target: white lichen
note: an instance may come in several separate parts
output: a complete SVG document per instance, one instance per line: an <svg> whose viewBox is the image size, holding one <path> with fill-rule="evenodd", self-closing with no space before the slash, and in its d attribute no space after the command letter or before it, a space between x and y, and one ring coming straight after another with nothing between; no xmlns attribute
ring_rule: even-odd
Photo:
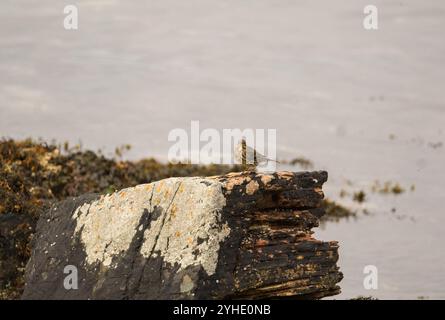
<svg viewBox="0 0 445 320"><path fill-rule="evenodd" d="M154 193L153 203L159 203L162 208L168 207L168 211L163 211L158 219L152 222L150 226L144 233L144 242L140 252L146 257L155 252L159 252L165 261L174 264L179 264L181 270L193 265L201 265L208 275L214 274L216 268L220 243L229 235L230 231L226 223L221 223L221 212L226 203L220 183L210 179L194 178L182 179L176 190L173 200L168 204L163 196L164 192Z"/></svg>
<svg viewBox="0 0 445 320"><path fill-rule="evenodd" d="M107 267L111 266L114 257L124 254L129 248L138 231L142 231L140 223L143 214L150 214L151 222L144 232L140 252L147 259L161 256L165 262L173 265L178 264L180 269L184 269L190 266L201 266L210 275L215 272L218 259L220 244L229 234L230 230L227 224L221 221L221 214L226 201L222 191L221 183L214 180L201 178L170 178L152 184L148 184L126 189L111 195L107 195L89 204L85 204L75 210L72 218L76 220L75 233L80 235L86 254L86 262L91 265L98 262Z"/></svg>
<svg viewBox="0 0 445 320"><path fill-rule="evenodd" d="M145 209L149 206L152 185L141 185L134 188L125 189L110 195L102 196L100 199L89 204L87 203L75 210L73 217L77 221L75 233L81 232L80 236L86 252L86 259L88 264L92 264L98 261L103 263L104 266L110 266L113 257L128 250Z"/></svg>

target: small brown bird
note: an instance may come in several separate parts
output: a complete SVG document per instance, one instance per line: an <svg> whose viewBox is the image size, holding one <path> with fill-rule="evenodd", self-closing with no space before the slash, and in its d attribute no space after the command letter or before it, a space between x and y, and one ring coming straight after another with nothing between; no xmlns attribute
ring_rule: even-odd
<svg viewBox="0 0 445 320"><path fill-rule="evenodd" d="M251 171L255 171L257 166L260 164L266 163L270 161L274 162L279 163L278 161L268 158L260 153L258 153L255 149L248 146L245 139L243 137L235 148L235 158L236 162L241 164L244 170Z"/></svg>

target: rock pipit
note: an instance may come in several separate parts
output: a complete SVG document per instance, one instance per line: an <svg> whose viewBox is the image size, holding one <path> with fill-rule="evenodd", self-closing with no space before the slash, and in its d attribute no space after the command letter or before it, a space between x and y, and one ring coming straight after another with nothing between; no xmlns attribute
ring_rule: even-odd
<svg viewBox="0 0 445 320"><path fill-rule="evenodd" d="M253 148L248 146L244 138L235 146L235 161L243 166L243 170L252 171L256 171L257 166L271 161L278 163L280 163L276 160L270 159L258 152Z"/></svg>

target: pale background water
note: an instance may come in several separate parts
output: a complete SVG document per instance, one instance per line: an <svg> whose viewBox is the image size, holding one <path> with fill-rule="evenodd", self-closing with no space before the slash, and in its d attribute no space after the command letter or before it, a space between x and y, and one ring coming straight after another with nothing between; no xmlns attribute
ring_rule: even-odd
<svg viewBox="0 0 445 320"><path fill-rule="evenodd" d="M338 298L371 295L380 298L415 299L420 296L445 299L445 215L443 203L445 188L445 147L439 144L445 142L445 2L436 0L372 1L379 9L379 31L367 31L362 27L363 9L370 2L358 0L317 1L263 0L188 0L137 1L111 0L1 0L0 5L0 135L17 138L32 137L82 142L85 147L109 151L126 142L134 146L128 157L155 156L165 161L170 144L167 140L168 132L175 127L189 130L191 120L199 120L202 128L276 128L278 135L278 158L287 159L303 155L315 161L315 169L328 169L330 178L324 189L328 197L336 199L346 180L352 180L351 192L363 189L368 193L374 180L398 182L405 187L415 184L416 189L397 196L370 195L364 206L371 214L358 219L328 224L316 232L317 238L340 241L340 265L345 277L341 284L343 292ZM66 31L63 27L63 6L75 3L79 9L79 31ZM363 290L364 265L377 265L379 272L379 290Z"/></svg>

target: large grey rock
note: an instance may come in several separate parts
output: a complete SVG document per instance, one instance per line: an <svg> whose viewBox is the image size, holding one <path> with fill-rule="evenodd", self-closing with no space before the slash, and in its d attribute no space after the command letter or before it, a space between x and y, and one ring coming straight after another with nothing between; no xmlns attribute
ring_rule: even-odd
<svg viewBox="0 0 445 320"><path fill-rule="evenodd" d="M313 239L311 228L318 225L318 218L324 213L319 204L323 196L321 188L327 177L327 172L261 174L246 172L214 177L172 178L123 190L109 195L88 195L60 202L39 219L33 252L27 267L24 299L181 299L255 298L293 296L303 298L318 298L340 292L337 283L343 278L336 265L338 257L336 242L323 242ZM68 264L78 269L78 289L68 289L63 285L68 275L63 270Z"/></svg>

